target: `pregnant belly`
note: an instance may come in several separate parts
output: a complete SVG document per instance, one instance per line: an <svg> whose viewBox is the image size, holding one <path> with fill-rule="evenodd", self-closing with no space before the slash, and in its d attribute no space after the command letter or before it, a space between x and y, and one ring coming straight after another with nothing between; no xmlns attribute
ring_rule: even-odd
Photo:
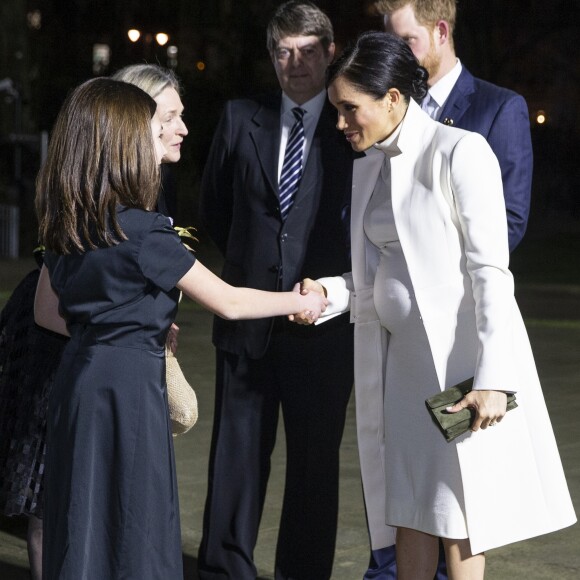
<svg viewBox="0 0 580 580"><path fill-rule="evenodd" d="M409 318L417 313L411 283L403 256L394 257L383 254L376 273L374 287L374 301L376 310L382 325L393 334L409 321Z"/></svg>

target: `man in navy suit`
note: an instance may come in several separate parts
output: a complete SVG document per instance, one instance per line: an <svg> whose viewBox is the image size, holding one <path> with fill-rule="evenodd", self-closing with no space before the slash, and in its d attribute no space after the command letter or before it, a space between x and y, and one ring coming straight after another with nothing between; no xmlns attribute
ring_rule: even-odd
<svg viewBox="0 0 580 580"><path fill-rule="evenodd" d="M526 230L530 206L533 159L528 110L524 98L512 91L476 78L464 67L456 56L453 37L456 14L456 0L376 0L373 7L384 16L385 29L403 38L409 45L418 61L429 73L429 93L420 105L433 118L448 125L479 133L486 138L498 159L501 168L508 225L508 239L510 252L518 245ZM393 547L372 551L370 566L363 580L388 580L396 578L395 551ZM444 554L442 548L436 579L443 580L447 578Z"/></svg>
<svg viewBox="0 0 580 580"><path fill-rule="evenodd" d="M250 321L214 321L213 341L216 347L216 399L208 487L198 567L201 579L255 580L257 573L253 558L270 469L270 458L275 442L280 408L283 414L287 452L286 481L276 554L275 579L322 580L331 578L337 528L339 451L353 379L353 329L346 314L319 326L298 326L282 318ZM328 17L310 2L292 1L279 6L269 24L266 43L282 91L263 97L228 101L218 125L202 180L200 213L203 225L224 256L223 279L232 284L268 290L289 290L305 276L337 275L350 270L346 228L341 215L350 198L353 151L335 127L337 117L325 94L325 70L334 57L333 29ZM286 152L292 142L297 143L299 184L289 203L280 201ZM303 123L303 139L294 140L293 131L299 115Z"/></svg>
<svg viewBox="0 0 580 580"><path fill-rule="evenodd" d="M385 19L385 28L406 40L419 61L429 72L429 93L421 106L435 119L445 124L480 133L486 138L498 159L501 168L508 223L509 247L511 252L519 244L526 230L530 204L533 160L528 111L524 98L512 91L473 77L456 56L453 35L456 13L456 0L376 0L375 6Z"/></svg>

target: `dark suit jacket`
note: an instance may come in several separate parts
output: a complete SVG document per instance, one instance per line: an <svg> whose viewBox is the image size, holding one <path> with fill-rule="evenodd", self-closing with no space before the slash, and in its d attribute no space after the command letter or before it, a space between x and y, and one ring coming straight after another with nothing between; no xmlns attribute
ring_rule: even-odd
<svg viewBox="0 0 580 580"><path fill-rule="evenodd" d="M161 165L161 186L158 197L157 204L157 211L168 217L175 218L177 209L177 189L176 180L172 170L166 162Z"/></svg>
<svg viewBox="0 0 580 580"><path fill-rule="evenodd" d="M524 98L512 91L473 77L464 67L440 114L439 121L457 127L479 133L485 137L498 159L501 168L508 222L509 243L510 251L516 247L524 235L528 220L531 192L533 159L528 110Z"/></svg>
<svg viewBox="0 0 580 580"><path fill-rule="evenodd" d="M323 109L312 142L300 185L292 208L285 222L280 217L277 174L279 154L281 93L258 99L229 101L226 105L215 134L202 180L200 214L204 226L225 257L222 278L231 285L252 287L267 290L291 290L294 284L305 276L316 277L341 274L350 270L347 247L347 233L341 215L350 198L352 171L352 150L344 138L335 128L336 114L328 101ZM260 358L266 350L274 319L229 322L215 318L213 342L220 349L238 354L245 353L254 358ZM307 327L310 332L329 332L321 327Z"/></svg>

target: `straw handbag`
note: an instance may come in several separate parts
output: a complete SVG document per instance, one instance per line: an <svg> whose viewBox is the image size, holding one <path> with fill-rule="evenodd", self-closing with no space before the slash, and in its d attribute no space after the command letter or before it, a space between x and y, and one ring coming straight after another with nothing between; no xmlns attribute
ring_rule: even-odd
<svg viewBox="0 0 580 580"><path fill-rule="evenodd" d="M168 403L173 435L176 436L185 433L195 425L198 417L198 407L196 395L193 389L186 379L176 358L168 347L166 350L166 376L168 399Z"/></svg>

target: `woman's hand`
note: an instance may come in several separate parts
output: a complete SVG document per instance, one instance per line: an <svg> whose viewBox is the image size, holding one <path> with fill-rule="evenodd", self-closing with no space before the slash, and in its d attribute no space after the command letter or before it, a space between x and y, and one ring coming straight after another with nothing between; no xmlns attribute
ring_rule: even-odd
<svg viewBox="0 0 580 580"><path fill-rule="evenodd" d="M327 298L327 292L325 288L322 284L315 280L308 278L304 278L300 283L300 289L301 293L305 294L309 291L314 291L322 294Z"/></svg>
<svg viewBox="0 0 580 580"><path fill-rule="evenodd" d="M288 316L288 319L298 324L309 325L316 322L321 313L325 311L328 301L325 296L324 288L317 282L310 280L312 284L306 287L304 281L295 285L293 291L298 292L302 295L306 307L301 312Z"/></svg>
<svg viewBox="0 0 580 580"><path fill-rule="evenodd" d="M471 427L471 431L476 431L480 428L485 429L489 426L493 426L502 420L507 411L507 396L505 392L492 390L472 390L466 396L453 406L448 408L447 411L453 413L457 412L464 408L471 408L475 410L475 419Z"/></svg>
<svg viewBox="0 0 580 580"><path fill-rule="evenodd" d="M179 328L174 322L169 329L166 341L166 345L169 349L175 356L177 349L178 345L178 341L177 339L179 331Z"/></svg>

